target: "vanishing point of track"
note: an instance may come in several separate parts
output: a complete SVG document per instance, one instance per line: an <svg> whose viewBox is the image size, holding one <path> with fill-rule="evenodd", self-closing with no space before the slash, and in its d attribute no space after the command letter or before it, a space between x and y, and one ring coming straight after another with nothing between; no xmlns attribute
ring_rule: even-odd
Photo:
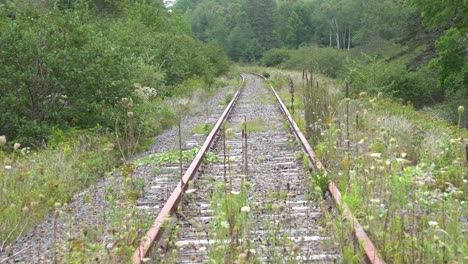
<svg viewBox="0 0 468 264"><path fill-rule="evenodd" d="M288 111L273 88L267 89L261 76L246 74L242 76L245 86L236 93L233 99L219 119L195 158L183 176L183 185L180 181L167 201L140 246L135 252L133 259L134 263L152 262L167 255L173 255L171 261L177 263L207 263L210 247L217 242L210 230L214 217L211 205L212 194L216 191L216 182L225 182L225 164L223 158L226 142L230 147L229 154L233 191L238 194L242 180L248 181L251 186L248 193L249 215L254 228L248 231L254 257L262 263L277 263L282 257L301 263L333 263L340 262L340 258L330 238L321 232L321 204L311 199L311 192L306 175L309 170L325 170L290 115ZM341 204L339 190L330 182L329 189L335 203L343 209L345 215L352 224L356 241L362 246L365 259L367 263L383 263L372 243L345 204ZM175 238L176 254L170 253L170 245L164 245L165 230L164 222L170 216L176 216L178 233ZM203 157L209 150L221 158L217 163L203 165ZM246 121L256 127L247 133L247 144L241 125ZM309 161L310 168L305 168L302 159L298 159L299 152L304 152ZM222 128L228 126L232 131L232 136L223 138ZM272 237L281 237L283 241L289 241L288 246L276 242ZM184 194L189 189L191 199L183 199ZM281 210L271 210L271 204L275 204Z"/></svg>

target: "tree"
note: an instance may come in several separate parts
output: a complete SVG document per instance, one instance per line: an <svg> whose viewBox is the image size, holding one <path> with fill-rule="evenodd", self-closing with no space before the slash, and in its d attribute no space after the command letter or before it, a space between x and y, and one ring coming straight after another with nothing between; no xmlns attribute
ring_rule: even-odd
<svg viewBox="0 0 468 264"><path fill-rule="evenodd" d="M252 29L254 33L259 46L265 51L277 46L278 40L276 30L276 2L273 0L245 0L243 3L245 11L247 15Z"/></svg>
<svg viewBox="0 0 468 264"><path fill-rule="evenodd" d="M438 71L439 80L442 89L446 91L447 96L454 96L459 90L465 97L468 93L468 82L466 76L468 76L468 23L466 19L468 16L468 3L463 0L440 1L407 0L407 3L419 10L423 18L424 23L431 28L438 28L445 31L436 43L437 55L431 62L431 66Z"/></svg>

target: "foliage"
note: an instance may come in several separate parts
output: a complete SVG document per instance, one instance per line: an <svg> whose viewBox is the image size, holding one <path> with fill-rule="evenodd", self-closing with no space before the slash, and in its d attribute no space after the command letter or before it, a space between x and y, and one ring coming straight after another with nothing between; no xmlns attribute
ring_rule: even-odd
<svg viewBox="0 0 468 264"><path fill-rule="evenodd" d="M174 164L179 162L179 149L174 149L170 151L163 153L158 153L146 156L135 161L134 160L134 164L138 166L149 164L160 166L170 164ZM195 157L200 150L199 146L194 148L187 150L182 151L182 157L184 161L191 162ZM211 152L207 152L204 158L204 162L217 162L217 155Z"/></svg>
<svg viewBox="0 0 468 264"><path fill-rule="evenodd" d="M9 155L0 151L0 183L2 187L0 191L0 245L14 240L24 230L28 230L42 220L46 216L49 209L54 207L55 203L66 203L77 192L88 186L97 182L98 178L108 171L118 162L118 158L115 145L111 143L111 136L107 135L100 137L95 137L95 131L81 131L71 130L65 133L60 130L55 130L50 140L50 148L36 153L30 153L28 148L17 149Z"/></svg>
<svg viewBox="0 0 468 264"><path fill-rule="evenodd" d="M0 64L3 69L0 73L0 134L4 134L11 138L16 138L24 145L37 145L47 141L53 127L64 129L71 127L89 128L98 125L111 130L116 129L114 121L120 114L120 99L135 97L133 83L154 88L158 96L171 96L177 93L179 85L189 78L202 79L208 84L212 84L214 76L224 74L228 71L230 64L222 50L211 45L206 45L190 36L190 31L181 16L167 11L160 1L128 2L113 1L108 3L79 1L55 4L49 1L27 4L21 0L8 0L0 5ZM135 105L139 103L137 98L133 98ZM143 116L136 112L134 116Z"/></svg>
<svg viewBox="0 0 468 264"><path fill-rule="evenodd" d="M286 49L272 49L264 54L261 60L261 64L267 67L274 67L279 65L291 58L290 51Z"/></svg>
<svg viewBox="0 0 468 264"><path fill-rule="evenodd" d="M314 46L305 46L295 50L291 51L290 54L291 58L283 63L281 66L287 69L302 70L306 69L315 73L321 73L330 77L337 77L344 69L345 64L345 60L348 55L346 52L339 50L331 48L321 48Z"/></svg>
<svg viewBox="0 0 468 264"><path fill-rule="evenodd" d="M443 96L437 89L436 80L433 78L428 78L429 73L427 68L422 68L414 72L408 72L403 61L399 61L387 62L383 60L376 59L375 57L366 56L364 63L353 60L348 62L346 66L346 72L342 77L350 82L351 86L351 92L357 94L363 91L375 95L381 92L393 97L403 99L407 102L411 102L417 107L437 101L441 100Z"/></svg>
<svg viewBox="0 0 468 264"><path fill-rule="evenodd" d="M417 263L429 262L434 263L459 262L466 257L466 237L462 232L466 228L463 216L467 209L464 194L467 190L465 156L466 134L465 130L449 126L446 122L416 111L411 107L392 100L380 97L370 98L361 93L359 99L341 100L337 107L330 108L329 117L320 121L321 133L317 147L318 152L326 165L330 176L340 189L343 199L347 203L385 259L398 263L412 262ZM350 137L341 131L346 130L346 115L353 116L349 125ZM336 218L334 225L343 229L340 218ZM343 248L343 252L347 257L347 249ZM349 138L350 144L346 145Z"/></svg>

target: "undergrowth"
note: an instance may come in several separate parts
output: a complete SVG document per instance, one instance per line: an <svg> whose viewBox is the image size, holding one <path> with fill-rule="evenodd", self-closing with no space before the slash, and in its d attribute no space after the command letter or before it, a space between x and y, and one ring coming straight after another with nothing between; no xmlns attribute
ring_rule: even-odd
<svg viewBox="0 0 468 264"><path fill-rule="evenodd" d="M309 139L320 158L326 166L330 176L340 189L343 199L363 226L385 260L394 263L464 263L468 257L467 236L468 221L466 217L468 209L466 200L468 167L466 165L465 148L468 136L467 130L452 126L441 120L416 111L411 105L404 105L399 102L385 98L380 94L376 97L370 97L364 92L354 94L344 99L344 87L339 93L331 91L327 81L320 77L319 85L333 94L332 99L327 107L326 116L310 121L303 113L307 111L318 112L316 108L304 109L293 117L300 124L313 124L315 130L313 135L309 135ZM356 263L362 257L352 254L353 250L343 245L350 242L347 236L341 235L342 257ZM274 82L285 103L290 99L289 94L285 89L288 75L282 74ZM341 217L336 217L333 222L335 232L347 233ZM329 100L319 96L327 93L317 92L311 95L313 100ZM303 82L300 74L291 75L300 86ZM304 90L298 90L305 96Z"/></svg>

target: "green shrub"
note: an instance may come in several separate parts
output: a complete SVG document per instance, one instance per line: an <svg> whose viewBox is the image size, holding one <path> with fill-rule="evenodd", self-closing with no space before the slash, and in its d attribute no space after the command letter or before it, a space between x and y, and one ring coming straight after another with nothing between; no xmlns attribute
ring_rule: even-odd
<svg viewBox="0 0 468 264"><path fill-rule="evenodd" d="M286 61L282 64L284 68L298 70L302 71L304 69L317 73L321 73L330 77L334 78L338 76L338 74L344 70L345 63L348 53L345 51L332 48L321 48L314 46L305 46L291 52L291 57Z"/></svg>
<svg viewBox="0 0 468 264"><path fill-rule="evenodd" d="M426 68L422 68L414 72L408 72L404 61L395 61L389 62L365 55L365 61L350 60L346 65L346 71L342 74L342 78L348 80L352 86L351 90L355 93L366 91L372 94L376 94L382 92L391 97L404 99L406 102L410 102L418 107L443 99L443 94L437 90L436 79L430 77L430 71Z"/></svg>
<svg viewBox="0 0 468 264"><path fill-rule="evenodd" d="M261 60L261 65L268 67L273 67L278 66L289 59L290 59L291 55L290 56L290 51L286 49L272 49L264 54Z"/></svg>

